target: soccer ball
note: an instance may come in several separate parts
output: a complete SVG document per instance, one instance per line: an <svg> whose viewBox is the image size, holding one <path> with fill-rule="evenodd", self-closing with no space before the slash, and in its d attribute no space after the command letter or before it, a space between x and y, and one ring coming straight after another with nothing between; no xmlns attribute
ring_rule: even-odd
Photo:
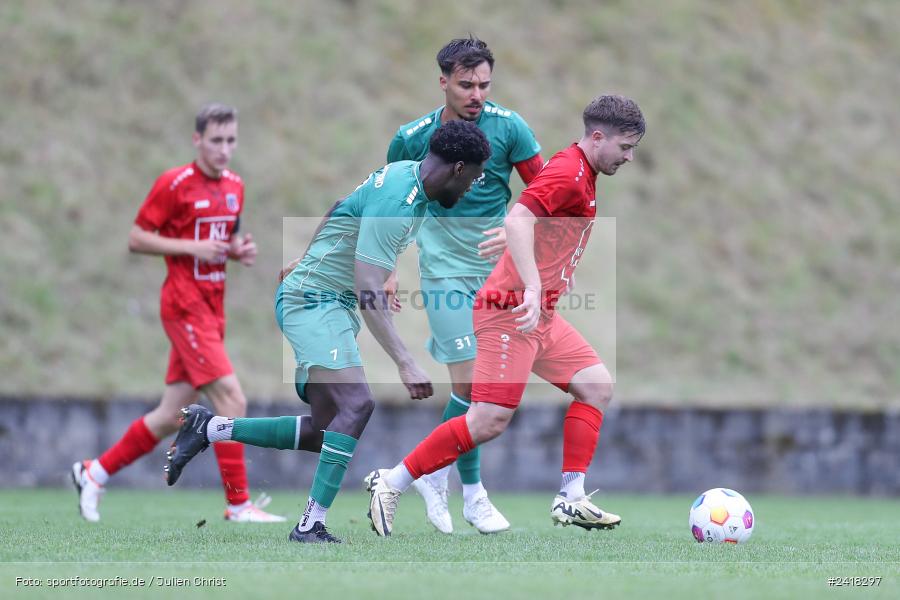
<svg viewBox="0 0 900 600"><path fill-rule="evenodd" d="M699 542L731 543L735 544L745 542L751 537L755 522L753 510L745 498L736 491L725 488L714 488L703 493L693 503L690 510L689 523L693 537Z"/></svg>

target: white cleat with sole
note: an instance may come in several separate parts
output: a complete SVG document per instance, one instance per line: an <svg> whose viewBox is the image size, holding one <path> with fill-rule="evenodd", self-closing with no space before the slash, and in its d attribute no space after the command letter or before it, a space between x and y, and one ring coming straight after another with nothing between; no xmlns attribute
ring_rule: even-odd
<svg viewBox="0 0 900 600"><path fill-rule="evenodd" d="M399 497L402 492L389 486L383 477L390 471L387 469L379 469L371 472L364 480L367 488L371 492L370 506L368 515L370 519L372 528L380 537L391 537L393 521Z"/></svg>
<svg viewBox="0 0 900 600"><path fill-rule="evenodd" d="M79 503L79 510L82 517L89 522L97 522L101 519L98 510L100 500L105 492L105 487L95 482L91 477L89 471L90 461L80 461L72 464L71 476L72 482L78 495Z"/></svg>
<svg viewBox="0 0 900 600"><path fill-rule="evenodd" d="M551 509L551 519L555 525L567 526L571 524L588 530L595 529L612 529L621 523L621 517L603 510L592 503L591 498L598 490L575 500L570 500L563 494L558 494L554 499Z"/></svg>
<svg viewBox="0 0 900 600"><path fill-rule="evenodd" d="M491 502L486 493L478 494L471 502L465 502L463 510L463 515L466 521L481 533L486 534L498 533L510 529L510 524L507 520Z"/></svg>
<svg viewBox="0 0 900 600"><path fill-rule="evenodd" d="M440 533L449 534L453 532L452 518L449 511L448 502L448 474L451 467L447 466L433 473L424 476L413 482L412 486L424 499L426 506L426 518Z"/></svg>
<svg viewBox="0 0 900 600"><path fill-rule="evenodd" d="M267 494L261 494L254 503L249 501L239 507L226 507L224 517L226 521L248 523L278 523L286 521L286 517L269 513L263 510L272 500Z"/></svg>

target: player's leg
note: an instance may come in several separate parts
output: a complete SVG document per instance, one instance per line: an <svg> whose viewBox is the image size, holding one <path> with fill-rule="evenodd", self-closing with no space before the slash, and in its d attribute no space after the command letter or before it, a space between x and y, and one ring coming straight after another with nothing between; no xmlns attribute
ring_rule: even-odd
<svg viewBox="0 0 900 600"><path fill-rule="evenodd" d="M449 493L448 476L452 466L448 465L414 481L412 485L425 501L427 518L438 531L449 534L453 531L452 518L449 511ZM447 364L451 382L451 394L442 416L442 423L467 413L471 402L471 378L474 359ZM460 456L456 462L463 488L465 516L467 506L473 503L480 491L486 497L480 476L480 448L476 448ZM508 528L508 522L504 528L502 522L484 524L487 530ZM493 512L505 521L495 508ZM474 517L477 524L483 520Z"/></svg>
<svg viewBox="0 0 900 600"><path fill-rule="evenodd" d="M374 409L374 401L361 367L350 367L335 370L312 366L309 370L309 379L305 391L310 404L314 422L320 425L325 424L319 460L305 511L290 537L295 542L340 542L326 531L327 512L339 491L347 468L352 458L358 441ZM330 417L329 423L323 422Z"/></svg>
<svg viewBox="0 0 900 600"><path fill-rule="evenodd" d="M243 417L246 413L247 401L226 351L224 343L225 328L224 319L215 314L190 314L180 321L163 321L164 326L173 344L179 351L190 382L210 400L217 414L231 418ZM283 517L267 513L251 501L249 490L243 444L236 442L217 443L214 449L226 499L225 520L240 522L273 522L284 521Z"/></svg>
<svg viewBox="0 0 900 600"><path fill-rule="evenodd" d="M317 420L309 415L253 418L241 417L236 418L217 415L202 405L193 404L182 411L183 421L179 432L168 454L168 463L165 469L169 485L176 483L188 462L211 444L217 446L222 443L237 442L265 448L303 450L319 453L322 442L322 431L331 419L326 411L318 411L325 417ZM309 402L303 392L306 380L305 369L298 369L298 375L304 384L295 386L302 400Z"/></svg>
<svg viewBox="0 0 900 600"><path fill-rule="evenodd" d="M484 277L458 277L454 278L423 278L421 282L431 334L425 346L436 361L447 365L451 386L451 393L442 416L442 422L465 414L471 403L471 382L477 347L472 318L473 296L484 283ZM481 480L480 467L480 448L476 448L460 456L456 463L463 489L464 503L463 513L466 520L485 534L507 529L509 524L490 502ZM413 487L425 500L427 518L442 533L452 533L452 521L448 508L448 475L451 467L447 466L415 481Z"/></svg>
<svg viewBox="0 0 900 600"><path fill-rule="evenodd" d="M302 450L316 453L320 452L323 436L323 431L334 416L335 409L320 408L315 415L242 418L233 418L217 415L211 417L206 426L207 439L210 444L225 441L235 441L258 447L291 450ZM308 379L308 370L305 365L297 368L295 389L300 399L307 404L306 386Z"/></svg>
<svg viewBox="0 0 900 600"><path fill-rule="evenodd" d="M250 497L243 443L232 440L214 444L214 450L226 498L225 520L240 522L276 522L285 521L283 517L267 513L260 507L251 502ZM213 405L216 414L230 418L242 418L246 413L247 401L237 377L233 372L222 376L202 386L201 390Z"/></svg>
<svg viewBox="0 0 900 600"><path fill-rule="evenodd" d="M481 533L495 533L509 529L510 525L508 521L489 499L488 494L482 482L480 468L480 445L461 455L456 462L462 484L464 501L463 510L464 519ZM450 373L452 389L451 400L444 412L443 421L466 414L470 408L472 393L472 382L475 360L447 364ZM424 476L420 481L431 476Z"/></svg>
<svg viewBox="0 0 900 600"><path fill-rule="evenodd" d="M163 320L164 329L180 357L189 382L209 399L219 415L235 418L243 416L246 412L247 402L224 345L225 327L224 318L211 312L204 312L199 309L176 320ZM283 517L268 514L250 500L243 444L235 442L216 444L214 449L226 499L225 520L247 522L261 522L284 521ZM196 451L205 447L202 432L198 432ZM180 431L174 447L177 448L180 437L182 446L192 447L196 444L187 444ZM170 449L169 455L174 455L176 450Z"/></svg>
<svg viewBox="0 0 900 600"><path fill-rule="evenodd" d="M71 477L79 498L79 511L86 520L93 522L99 521L99 503L105 491L105 486L111 476L153 450L160 439L177 431L180 409L196 399L196 391L185 381L176 381L166 386L160 404L148 413L134 420L119 440L97 458L77 462L72 465ZM183 375L177 354L173 349L170 360L168 381Z"/></svg>
<svg viewBox="0 0 900 600"><path fill-rule="evenodd" d="M479 348L473 373L472 406L465 415L453 418L440 425L394 468L373 471L367 479L371 494L369 515L376 533L383 536L390 536L399 496L418 478L452 463L462 454L498 436L505 430L517 407L526 386L533 359L537 351L537 340L533 337L516 333L508 313L480 315L476 312L476 326Z"/></svg>
<svg viewBox="0 0 900 600"><path fill-rule="evenodd" d="M375 469L366 479L367 488L371 493L369 517L377 534L383 536L391 536L393 520L399 496L409 488L415 480L453 463L462 454L500 435L506 428L516 409L485 402L475 402L466 415L454 418L440 424L408 455L392 469Z"/></svg>
<svg viewBox="0 0 900 600"><path fill-rule="evenodd" d="M535 362L535 373L574 396L566 413L563 429L563 458L561 487L552 504L551 517L555 524L574 524L587 529L615 527L621 520L619 516L600 509L591 502L591 495L586 494L584 486L586 473L595 453L604 414L612 397L613 384L611 375L594 350L574 328L560 316L555 315L545 335L544 350Z"/></svg>

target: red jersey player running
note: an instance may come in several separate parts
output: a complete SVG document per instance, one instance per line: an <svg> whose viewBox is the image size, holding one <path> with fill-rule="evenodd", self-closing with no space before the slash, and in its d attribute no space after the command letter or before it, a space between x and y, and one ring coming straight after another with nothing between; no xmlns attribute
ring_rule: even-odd
<svg viewBox="0 0 900 600"><path fill-rule="evenodd" d="M623 163L633 160L634 149L645 132L645 121L635 101L619 96L599 96L589 104L582 115L586 131L579 142L553 156L527 188L506 218L507 249L476 297L473 320L478 347L474 368L471 407L467 414L448 420L438 427L393 469L379 469L370 474L370 518L377 535L390 536L398 499L414 480L453 462L458 456L502 434L519 404L531 371L575 397L564 418L562 485L551 506L551 519L558 524L573 524L587 529L616 527L621 517L597 508L585 492L584 482L599 436L600 427L613 390L611 375L589 343L554 310L556 301L571 286L573 274L587 242L595 219L595 185L598 172L612 176Z"/></svg>
<svg viewBox="0 0 900 600"><path fill-rule="evenodd" d="M161 291L161 320L171 346L165 390L158 407L133 422L120 440L96 459L74 463L71 477L78 493L80 513L87 521L99 521L98 504L110 476L152 450L161 439L179 430L180 409L196 402L201 392L211 400L218 413L236 417L245 416L247 402L224 347L225 318L224 313L225 269L229 258L248 266L253 264L258 250L250 234L237 235L244 197L244 186L240 177L226 168L237 143L237 111L231 107L213 103L202 108L196 118L193 142L197 152L194 162L164 172L157 180L140 209L128 237L131 252L165 256L168 274ZM242 522L281 522L285 518L270 514L249 500L243 444L231 442L214 446L227 501L225 519Z"/></svg>

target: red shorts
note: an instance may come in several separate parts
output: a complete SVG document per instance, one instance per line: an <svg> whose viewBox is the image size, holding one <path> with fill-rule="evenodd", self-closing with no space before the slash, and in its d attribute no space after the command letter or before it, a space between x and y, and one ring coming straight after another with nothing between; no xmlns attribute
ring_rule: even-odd
<svg viewBox="0 0 900 600"><path fill-rule="evenodd" d="M224 345L225 321L212 315L201 316L185 314L179 320L162 320L163 327L172 345L165 383L170 384L183 381L189 382L195 389L234 372Z"/></svg>
<svg viewBox="0 0 900 600"><path fill-rule="evenodd" d="M474 367L472 393L472 402L486 402L515 409L519 404L531 372L566 392L574 375L582 369L602 363L596 352L574 327L555 311L550 318L542 316L536 329L526 335L516 331L515 319L522 315L496 308L482 308L472 311L477 342L477 354Z"/></svg>

